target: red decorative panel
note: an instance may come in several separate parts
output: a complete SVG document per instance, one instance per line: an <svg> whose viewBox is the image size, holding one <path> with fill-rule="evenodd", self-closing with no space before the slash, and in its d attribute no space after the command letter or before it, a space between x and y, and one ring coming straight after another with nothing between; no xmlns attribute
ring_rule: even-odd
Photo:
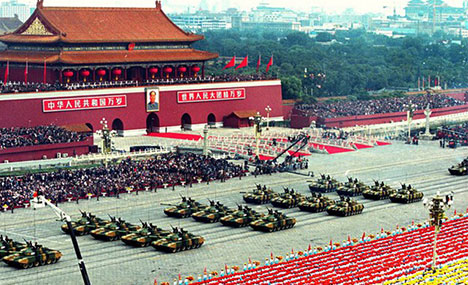
<svg viewBox="0 0 468 285"><path fill-rule="evenodd" d="M189 91L185 91L177 92L178 103L184 103L205 102L215 101L230 100L241 100L246 99L246 92L245 88L235 88L231 89L206 90Z"/></svg>
<svg viewBox="0 0 468 285"><path fill-rule="evenodd" d="M73 111L80 110L97 109L118 108L127 106L127 100L126 95L116 95L114 96L85 97L81 98L71 98L49 99L42 100L43 112L50 112Z"/></svg>

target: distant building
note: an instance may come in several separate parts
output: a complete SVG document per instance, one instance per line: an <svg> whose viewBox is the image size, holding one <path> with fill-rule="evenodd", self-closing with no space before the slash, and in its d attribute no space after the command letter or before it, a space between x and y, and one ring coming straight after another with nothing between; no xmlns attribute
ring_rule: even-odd
<svg viewBox="0 0 468 285"><path fill-rule="evenodd" d="M194 13L190 13L174 14L169 15L170 19L177 25L185 30L194 31L203 31L212 30L227 29L231 28L231 18L224 13L212 13L208 11L201 10Z"/></svg>
<svg viewBox="0 0 468 285"><path fill-rule="evenodd" d="M2 2L0 6L0 17L11 18L16 16L14 15L17 15L19 19L23 22L27 20L30 16L32 13L31 7L25 4L20 3L19 4L17 0L11 0L6 2Z"/></svg>
<svg viewBox="0 0 468 285"><path fill-rule="evenodd" d="M232 28L243 30L269 30L282 32L295 30L299 31L301 26L299 19L298 13L286 8L276 7L271 7L266 3L261 3L250 12L245 14L239 14L232 17Z"/></svg>
<svg viewBox="0 0 468 285"><path fill-rule="evenodd" d="M14 31L15 30L24 23L20 20L19 19L17 15L13 16L15 17L0 17L0 34L2 34Z"/></svg>

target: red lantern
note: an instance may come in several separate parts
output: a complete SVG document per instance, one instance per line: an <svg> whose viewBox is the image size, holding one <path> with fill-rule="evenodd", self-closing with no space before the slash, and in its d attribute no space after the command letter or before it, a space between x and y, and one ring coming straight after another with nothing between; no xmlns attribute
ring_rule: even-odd
<svg viewBox="0 0 468 285"><path fill-rule="evenodd" d="M101 82L103 78L102 77L106 75L106 70L102 69L101 69L97 70L98 77L99 76L100 76L100 80Z"/></svg>
<svg viewBox="0 0 468 285"><path fill-rule="evenodd" d="M193 66L192 69L192 71L196 73L200 71L200 67L197 66Z"/></svg>
<svg viewBox="0 0 468 285"><path fill-rule="evenodd" d="M87 77L90 75L90 71L88 70L83 70L82 69L81 74L84 78L83 79L84 83L85 82L87 81Z"/></svg>
<svg viewBox="0 0 468 285"><path fill-rule="evenodd" d="M67 70L68 71L64 71L63 74L67 79L67 83L71 82L70 81L70 78L74 75L73 71Z"/></svg>
<svg viewBox="0 0 468 285"><path fill-rule="evenodd" d="M172 73L173 69L170 67L166 67L165 66L164 71L166 74L166 78L169 78L169 74Z"/></svg>
<svg viewBox="0 0 468 285"><path fill-rule="evenodd" d="M113 75L114 75L118 76L122 74L122 70L117 68L118 69L115 69L112 71Z"/></svg>
<svg viewBox="0 0 468 285"><path fill-rule="evenodd" d="M154 67L153 67L149 69L149 71L151 74L153 79L155 78L155 74L158 72L158 68Z"/></svg>
<svg viewBox="0 0 468 285"><path fill-rule="evenodd" d="M179 72L183 73L187 71L187 68L183 66L182 66L178 68Z"/></svg>

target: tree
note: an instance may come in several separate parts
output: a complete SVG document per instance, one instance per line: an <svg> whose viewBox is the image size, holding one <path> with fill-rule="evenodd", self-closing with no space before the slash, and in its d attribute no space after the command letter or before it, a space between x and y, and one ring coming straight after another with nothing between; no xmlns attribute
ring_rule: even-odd
<svg viewBox="0 0 468 285"><path fill-rule="evenodd" d="M282 95L283 99L297 99L302 97L303 93L302 88L302 84L301 80L296 77L292 76L288 76L290 77L286 77L282 78Z"/></svg>

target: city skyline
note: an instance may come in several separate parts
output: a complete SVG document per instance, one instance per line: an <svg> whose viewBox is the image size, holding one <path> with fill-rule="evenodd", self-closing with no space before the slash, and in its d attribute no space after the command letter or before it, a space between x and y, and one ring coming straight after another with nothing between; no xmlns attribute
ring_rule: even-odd
<svg viewBox="0 0 468 285"><path fill-rule="evenodd" d="M262 2L268 2L270 6L290 8L296 11L301 11L308 12L313 8L318 8L332 14L341 13L347 9L352 9L357 13L379 13L392 14L395 8L398 14L403 14L403 9L410 0L381 0L369 2L360 0L340 0L318 1L298 0L291 2L287 2L279 0L236 1L212 0L193 0L189 6L185 0L162 0L164 10L169 13L193 11L200 9L200 7L207 7L212 10L223 10L227 8L236 8L247 11L257 6ZM56 6L107 7L154 7L154 0L135 0L130 2L121 0L83 0L79 2L73 2L62 0L44 0L44 6ZM449 6L460 7L463 5L463 0L444 0ZM19 3L25 3L35 7L36 0L18 0ZM7 1L1 0L2 3Z"/></svg>

